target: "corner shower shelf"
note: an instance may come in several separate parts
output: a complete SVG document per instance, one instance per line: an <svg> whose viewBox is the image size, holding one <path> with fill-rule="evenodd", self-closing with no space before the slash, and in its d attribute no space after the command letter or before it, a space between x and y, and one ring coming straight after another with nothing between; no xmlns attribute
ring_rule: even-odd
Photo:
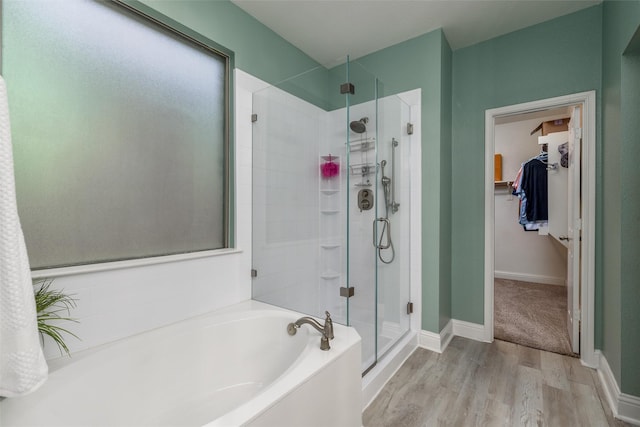
<svg viewBox="0 0 640 427"><path fill-rule="evenodd" d="M342 277L342 247L340 235L340 222L343 209L341 193L343 184L343 180L341 176L347 170L341 170L340 157L329 153L329 155L319 155L320 164L319 173L319 228L321 239L318 243L319 249L319 270L317 280L330 290L337 288ZM334 167L327 171L323 168L329 161L339 166L337 172Z"/></svg>
<svg viewBox="0 0 640 427"><path fill-rule="evenodd" d="M324 249L336 249L341 247L341 244L335 243L327 243L319 245Z"/></svg>

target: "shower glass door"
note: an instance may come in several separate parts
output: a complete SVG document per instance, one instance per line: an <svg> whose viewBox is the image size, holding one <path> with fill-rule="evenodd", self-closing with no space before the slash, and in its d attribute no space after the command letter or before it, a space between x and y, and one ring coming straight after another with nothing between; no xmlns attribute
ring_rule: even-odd
<svg viewBox="0 0 640 427"><path fill-rule="evenodd" d="M346 94L346 148L348 170L345 187L346 197L347 257L346 261L348 297L346 301L348 324L356 328L362 339L362 368L364 374L375 365L380 357L392 347L411 327L406 305L409 301L410 183L410 139L406 125L410 119L410 107L396 95L384 96L384 84L357 61L347 61L347 81L353 85L355 91Z"/></svg>
<svg viewBox="0 0 640 427"><path fill-rule="evenodd" d="M346 147L347 169L345 190L346 198L346 234L347 238L346 259L346 285L349 295L346 299L348 324L356 328L362 339L362 368L364 372L374 366L377 360L377 279L376 256L374 245L377 240L377 223L379 204L378 196L379 174L379 162L377 156L378 132L378 116L377 107L379 83L377 78L356 61L348 61L346 69L346 81L352 85L354 91L346 93Z"/></svg>

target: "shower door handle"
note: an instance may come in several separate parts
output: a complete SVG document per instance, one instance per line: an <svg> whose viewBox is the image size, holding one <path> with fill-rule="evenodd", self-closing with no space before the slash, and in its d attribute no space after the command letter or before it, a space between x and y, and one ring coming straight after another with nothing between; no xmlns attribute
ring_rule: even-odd
<svg viewBox="0 0 640 427"><path fill-rule="evenodd" d="M380 218L374 219L373 224L372 236L373 242L373 246L379 249L387 249L391 246L390 233L391 232L390 228L391 224L389 218ZM387 237L386 241L386 245L382 245L382 237L379 243L376 240L377 235L376 230L376 226L378 222L384 222L383 228L381 234L381 238L384 234L386 230Z"/></svg>

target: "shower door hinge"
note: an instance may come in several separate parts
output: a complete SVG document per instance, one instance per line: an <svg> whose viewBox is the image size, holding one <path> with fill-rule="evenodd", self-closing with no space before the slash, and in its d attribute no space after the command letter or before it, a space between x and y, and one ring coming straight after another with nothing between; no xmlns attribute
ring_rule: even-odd
<svg viewBox="0 0 640 427"><path fill-rule="evenodd" d="M251 269L251 277L253 278L257 277L257 269Z"/></svg>
<svg viewBox="0 0 640 427"><path fill-rule="evenodd" d="M344 94L348 93L354 95L355 93L355 87L353 84L349 83L345 83L340 85L340 94Z"/></svg>
<svg viewBox="0 0 640 427"><path fill-rule="evenodd" d="M252 114L251 117L251 122L253 123L257 121L258 119L258 115L256 114Z"/></svg>
<svg viewBox="0 0 640 427"><path fill-rule="evenodd" d="M414 125L411 123L407 123L407 133L408 135L412 135L414 132Z"/></svg>
<svg viewBox="0 0 640 427"><path fill-rule="evenodd" d="M354 296L354 292L355 288L353 287L340 287L340 296L343 297L349 298Z"/></svg>
<svg viewBox="0 0 640 427"><path fill-rule="evenodd" d="M408 302L407 305L407 314L412 314L413 312L413 304L412 302Z"/></svg>

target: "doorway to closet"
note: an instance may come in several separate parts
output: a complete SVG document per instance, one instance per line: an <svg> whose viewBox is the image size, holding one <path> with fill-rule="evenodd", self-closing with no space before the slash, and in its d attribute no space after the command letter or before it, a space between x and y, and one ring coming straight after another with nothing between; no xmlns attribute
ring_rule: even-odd
<svg viewBox="0 0 640 427"><path fill-rule="evenodd" d="M485 236L485 336L488 342L496 338L564 354L579 354L586 364L592 365L594 360L593 339L593 246L595 202L595 92L577 94L510 106L486 111Z"/></svg>

